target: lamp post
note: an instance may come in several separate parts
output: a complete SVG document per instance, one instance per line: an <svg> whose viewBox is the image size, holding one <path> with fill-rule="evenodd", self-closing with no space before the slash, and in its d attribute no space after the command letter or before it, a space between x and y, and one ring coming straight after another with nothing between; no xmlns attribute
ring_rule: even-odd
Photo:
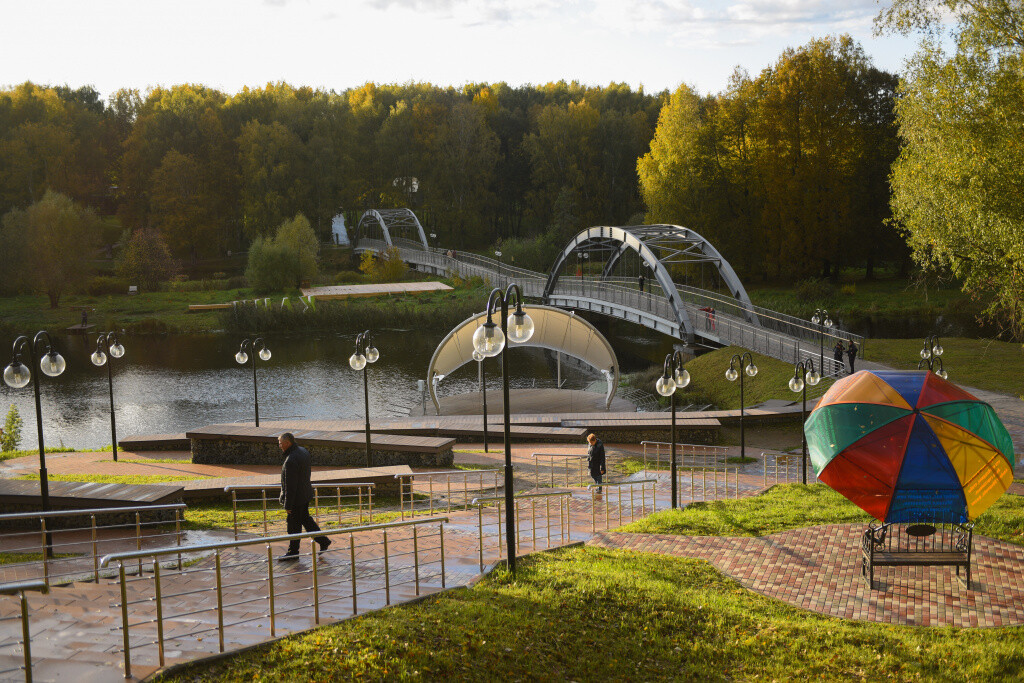
<svg viewBox="0 0 1024 683"><path fill-rule="evenodd" d="M799 362L795 365L794 376L789 382L789 388L794 392L802 392L802 420L801 424L802 444L802 484L807 485L807 448L806 435L802 426L806 423L806 385L816 386L820 381L820 373L815 370L813 360Z"/></svg>
<svg viewBox="0 0 1024 683"><path fill-rule="evenodd" d="M676 408L675 393L677 389L683 388L689 384L690 376L684 365L682 354L678 350L665 356L662 377L657 380L656 389L661 396L671 396L671 460L670 460L672 508L676 508L678 504L677 486L676 439Z"/></svg>
<svg viewBox="0 0 1024 683"><path fill-rule="evenodd" d="M110 409L110 415L112 442L112 461L117 462L117 437L112 382L112 359L123 357L125 350L114 332L108 332L98 335L96 351L91 356L91 362L98 367L106 365L107 369Z"/></svg>
<svg viewBox="0 0 1024 683"><path fill-rule="evenodd" d="M944 368L943 362L940 357L943 353L943 349L936 335L931 335L925 339L924 345L920 353L921 359L918 364L918 370L926 366L929 371L934 371L941 379L947 379L948 375ZM934 367L937 362L939 369L935 372Z"/></svg>
<svg viewBox="0 0 1024 683"><path fill-rule="evenodd" d="M745 434L744 417L745 413L744 396L744 375L752 377L756 376L758 369L754 362L751 354L748 350L741 355L735 353L730 361L729 367L725 373L725 377L730 381L735 381L738 377L740 380L741 394L740 398L741 406L740 424L741 430L741 457L745 459ZM735 369L737 364L740 370Z"/></svg>
<svg viewBox="0 0 1024 683"><path fill-rule="evenodd" d="M47 331L39 331L30 342L28 336L20 336L13 342L12 360L3 373L4 382L9 386L16 389L24 388L30 380L33 382L39 451L40 469L40 488L42 509L45 513L50 510L49 501L47 471L45 464L45 451L41 409L39 374L32 372L30 368L38 361L41 373L51 377L56 377L62 374L66 368L66 361L55 349ZM45 539L47 556L52 557L52 537L48 530ZM26 355L29 361L27 366L21 362L22 353ZM45 346L45 352L41 354L40 349Z"/></svg>
<svg viewBox="0 0 1024 683"><path fill-rule="evenodd" d="M823 354L823 341L825 329L833 327L833 322L830 318L826 309L816 309L811 319L812 324L817 325L819 330L819 370L824 373Z"/></svg>
<svg viewBox="0 0 1024 683"><path fill-rule="evenodd" d="M489 453L488 434L488 420L486 390L486 382L485 369L483 363L486 357L474 348L472 355L473 360L478 361L478 377L481 389L482 397L483 419L483 440L485 453Z"/></svg>
<svg viewBox="0 0 1024 683"><path fill-rule="evenodd" d="M349 357L349 364L354 370L363 372L366 452L366 467L372 467L371 443L368 393L368 384L366 368L367 364L376 362L379 358L379 351L372 343L371 331L367 330L356 336L354 353Z"/></svg>
<svg viewBox="0 0 1024 683"><path fill-rule="evenodd" d="M241 342L239 351L235 355L235 359L237 363L244 366L249 360L251 354L253 377L255 421L255 426L259 428L258 392L257 379L256 358L257 354L262 361L269 361L272 355L264 340L258 337L253 340L245 339Z"/></svg>
<svg viewBox="0 0 1024 683"><path fill-rule="evenodd" d="M506 511L506 536L509 570L515 573L516 545L516 525L514 508L510 432L509 379L507 352L502 354L506 340L513 343L524 343L532 337L534 330L534 321L523 309L523 296L518 284L510 283L503 293L499 288L493 289L489 296L486 309L487 319L473 334L473 346L484 358L502 355L502 367L505 459L504 480ZM500 305L501 311L500 327L492 321L495 308ZM509 315L509 305L515 303L515 311Z"/></svg>

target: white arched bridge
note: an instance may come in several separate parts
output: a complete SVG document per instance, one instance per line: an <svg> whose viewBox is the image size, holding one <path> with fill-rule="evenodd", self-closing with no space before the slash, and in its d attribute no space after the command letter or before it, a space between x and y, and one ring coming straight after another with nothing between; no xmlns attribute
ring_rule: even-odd
<svg viewBox="0 0 1024 683"><path fill-rule="evenodd" d="M818 363L821 328L811 322L753 305L735 271L713 245L695 231L675 225L597 226L580 231L556 256L549 274L516 267L499 259L431 246L421 224L410 209L367 210L358 222L354 249L358 253L396 248L402 259L420 271L482 278L502 289L513 281L522 288L524 295L558 307L592 311L648 327L688 343L740 346L787 362L810 359ZM833 328L824 329L824 373L834 374L843 367L831 358L836 340L856 341L863 356L864 338Z"/></svg>

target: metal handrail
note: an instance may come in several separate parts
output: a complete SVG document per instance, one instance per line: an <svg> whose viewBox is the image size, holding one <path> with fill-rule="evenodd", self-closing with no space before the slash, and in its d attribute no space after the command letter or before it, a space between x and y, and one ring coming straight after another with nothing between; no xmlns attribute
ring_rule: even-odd
<svg viewBox="0 0 1024 683"><path fill-rule="evenodd" d="M312 484L313 492L314 517L320 519L320 491L336 491L338 523L342 524L342 490L357 490L346 497L353 499L349 505L355 505L358 512L358 521L362 523L364 510L363 499L364 488L366 492L368 521L373 523L373 500L376 484L371 482L352 482L340 483L319 482ZM274 491L282 489L279 483L265 485L255 484L225 486L224 491L231 494L234 538L238 540L239 528L239 512L238 503L261 503L263 530L264 534L269 534L269 515L268 502L277 499L267 497L267 491ZM261 496L257 498L238 500L237 491L261 491ZM275 508L275 512L279 514L281 509Z"/></svg>
<svg viewBox="0 0 1024 683"><path fill-rule="evenodd" d="M372 482L358 482L336 483L317 482L312 484L312 488L338 488L361 487L374 487L377 485ZM263 490L273 488L281 488L281 484L273 484L263 485L254 484L250 485L231 485L224 487L224 492L229 492L237 490Z"/></svg>
<svg viewBox="0 0 1024 683"><path fill-rule="evenodd" d="M222 549L242 547L247 545L266 544L341 534L346 534L427 523L449 523L449 517L434 517L423 519L393 522L340 529L326 529L318 531L270 537L261 537L252 539L185 546L177 546L138 551L133 551L107 554L101 560L100 565L105 568L110 562L183 553L196 553Z"/></svg>
<svg viewBox="0 0 1024 683"><path fill-rule="evenodd" d="M393 479L398 479L411 478L423 476L444 476L442 475L454 476L471 475L477 472L493 472L502 470L502 466L496 466L492 468L453 471L451 470L428 472L415 472L393 475Z"/></svg>
<svg viewBox="0 0 1024 683"><path fill-rule="evenodd" d="M549 492L545 493L517 494L513 497L513 500L532 498L563 496L572 496L572 492ZM503 502L507 499L503 496L488 497L474 498L471 504L476 505L486 502Z"/></svg>
<svg viewBox="0 0 1024 683"><path fill-rule="evenodd" d="M0 595L20 595L20 616L22 627L22 645L24 666L7 670L0 673L8 673L20 669L24 670L26 683L33 681L32 673L31 637L28 605L25 593L29 591L36 591L46 594L49 590L48 584L41 581L22 581L4 584L0 584Z"/></svg>
<svg viewBox="0 0 1024 683"><path fill-rule="evenodd" d="M76 516L81 515L118 514L128 512L175 510L183 511L187 509L187 505L183 503L175 504L132 506L109 508L101 508L39 512L0 514L0 522L24 519L33 519Z"/></svg>
<svg viewBox="0 0 1024 683"><path fill-rule="evenodd" d="M623 488L629 487L629 522L636 521L636 509L634 493L635 486L639 485L641 496L640 512L642 517L647 509L647 484L651 484L651 506L652 512L657 506L657 487L658 479L654 478L643 479L609 483L594 484L588 485L587 490L590 494L591 502L591 531L596 534L598 515L598 502L604 502L604 523L606 529L612 527L611 503L612 491L615 495L616 521L620 525L624 522L623 507ZM609 495L605 495L604 488L611 489Z"/></svg>

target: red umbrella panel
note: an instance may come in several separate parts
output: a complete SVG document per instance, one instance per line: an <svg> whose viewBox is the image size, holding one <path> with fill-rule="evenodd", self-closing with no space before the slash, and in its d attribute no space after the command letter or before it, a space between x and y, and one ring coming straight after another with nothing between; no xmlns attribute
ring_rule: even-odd
<svg viewBox="0 0 1024 683"><path fill-rule="evenodd" d="M819 479L882 522L950 521L959 523L975 519L1007 490L1013 478L1014 454L1012 440L991 406L930 371L861 371L836 382L823 397L804 425L809 454Z"/></svg>

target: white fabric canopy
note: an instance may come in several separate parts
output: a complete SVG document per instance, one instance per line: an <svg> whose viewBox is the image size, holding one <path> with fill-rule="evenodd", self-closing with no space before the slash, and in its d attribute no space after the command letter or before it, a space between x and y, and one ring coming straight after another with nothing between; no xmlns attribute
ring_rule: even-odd
<svg viewBox="0 0 1024 683"><path fill-rule="evenodd" d="M619 369L615 353L607 339L590 323L571 313L556 307L541 305L525 305L524 309L535 322L535 331L530 340L517 346L539 347L563 353L578 359L601 371L610 382L605 404L609 407L619 382ZM432 357L427 373L430 395L439 413L440 408L437 396L437 385L443 378L472 360L473 346L472 337L477 328L486 320L486 313L482 312L472 316L452 330L440 343ZM494 314L494 322L499 323L500 310Z"/></svg>

